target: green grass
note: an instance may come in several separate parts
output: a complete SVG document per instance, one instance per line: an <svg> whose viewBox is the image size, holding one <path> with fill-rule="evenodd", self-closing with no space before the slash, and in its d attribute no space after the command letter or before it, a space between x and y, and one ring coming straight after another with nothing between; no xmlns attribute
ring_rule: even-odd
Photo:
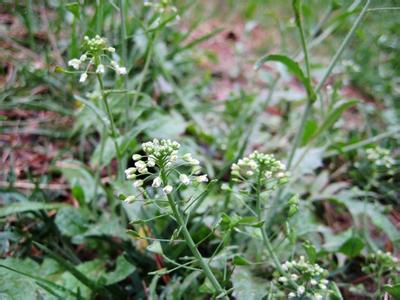
<svg viewBox="0 0 400 300"><path fill-rule="evenodd" d="M0 6L2 25L0 40L3 67L0 72L0 155L2 166L0 173L0 298L9 299L288 299L391 299L397 299L399 292L399 181L399 63L398 16L400 9L395 1L265 1L177 1L153 2L148 7L140 1L99 1L89 3L78 1L4 1ZM143 144L154 139L180 142L179 152L156 154ZM85 35L92 39L97 35L104 37L106 45L89 48ZM68 62L80 58L83 53L89 57L75 69ZM87 79L79 83L82 74L87 72Z"/></svg>

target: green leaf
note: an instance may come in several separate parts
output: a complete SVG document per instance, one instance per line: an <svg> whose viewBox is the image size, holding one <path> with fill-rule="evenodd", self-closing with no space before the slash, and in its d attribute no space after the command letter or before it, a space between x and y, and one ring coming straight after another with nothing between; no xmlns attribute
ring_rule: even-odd
<svg viewBox="0 0 400 300"><path fill-rule="evenodd" d="M311 85L310 79L307 77L305 75L297 62L286 56L282 55L274 54L270 54L272 55L267 55L258 60L255 64L254 68L257 70L265 63L269 61L279 62L285 65L288 69L304 86L307 92L307 94L311 101L315 101L316 100L316 96L314 91Z"/></svg>
<svg viewBox="0 0 400 300"><path fill-rule="evenodd" d="M88 215L80 209L72 207L67 207L69 208L64 208L60 210L57 214L55 219L55 223L62 234L69 237L72 237L84 234L90 228ZM76 241L77 243L82 242L82 240L80 239Z"/></svg>
<svg viewBox="0 0 400 300"><path fill-rule="evenodd" d="M317 258L317 251L314 245L313 245L308 241L307 241L302 244L303 248L306 252L309 260L311 263L315 263Z"/></svg>
<svg viewBox="0 0 400 300"><path fill-rule="evenodd" d="M301 140L301 145L303 146L307 144L312 138L316 133L318 129L318 125L316 121L311 119L305 123L305 125Z"/></svg>
<svg viewBox="0 0 400 300"><path fill-rule="evenodd" d="M384 286L384 290L392 296L395 300L399 300L400 298L400 283L398 283L394 285L386 285Z"/></svg>
<svg viewBox="0 0 400 300"><path fill-rule="evenodd" d="M4 260L0 260L0 299L4 295L9 295L11 299L38 299L37 296L41 294L41 299L51 300L55 298L46 293L52 291L51 294L55 294L56 289L59 296L61 291L62 299L76 299L76 295L66 288L53 282L54 278L51 281L45 278L50 274L47 273L48 268L45 264L50 260L46 258L40 267L36 262L29 259L8 258ZM74 296L71 298L67 296Z"/></svg>
<svg viewBox="0 0 400 300"><path fill-rule="evenodd" d="M333 282L330 282L331 292L332 290L331 296L330 296L332 300L343 300L343 297L341 293L339 288L338 287L335 282L331 281Z"/></svg>
<svg viewBox="0 0 400 300"><path fill-rule="evenodd" d="M384 212L384 207L378 203L371 203L363 201L357 200L352 199L355 198L359 198L365 196L365 192L363 192L355 188L350 190L346 190L342 191L335 196L334 200L345 205L352 215L355 216L366 214L374 225L382 230L389 238L392 242L399 241L400 239L397 228L390 220Z"/></svg>
<svg viewBox="0 0 400 300"><path fill-rule="evenodd" d="M325 119L322 124L315 133L309 140L314 139L324 132L330 129L337 121L340 118L344 111L357 104L359 100L349 100L347 101L338 101L334 106Z"/></svg>
<svg viewBox="0 0 400 300"><path fill-rule="evenodd" d="M105 275L106 279L106 284L109 285L117 283L122 280L123 280L135 271L137 269L131 263L127 261L123 254L121 255L117 258L116 263L116 267L114 271L110 272Z"/></svg>
<svg viewBox="0 0 400 300"><path fill-rule="evenodd" d="M78 19L80 18L80 6L78 2L70 2L72 3L67 3L65 7L70 12Z"/></svg>
<svg viewBox="0 0 400 300"><path fill-rule="evenodd" d="M44 210L48 210L59 209L68 206L68 205L60 203L51 203L29 202L24 202L22 203L16 203L7 205L0 208L0 217L3 217L12 214L27 212L31 211Z"/></svg>
<svg viewBox="0 0 400 300"><path fill-rule="evenodd" d="M104 190L100 184L96 184L96 180L95 179L86 167L85 165L78 161L72 160L67 160L60 162L59 167L60 170L69 183L72 189L76 186L82 186L85 197L86 204L95 199L96 193L101 194L105 194ZM97 186L97 191L95 190Z"/></svg>
<svg viewBox="0 0 400 300"><path fill-rule="evenodd" d="M243 257L239 255L235 255L235 257L233 259L233 263L238 266L243 265L250 265L250 262L246 259Z"/></svg>
<svg viewBox="0 0 400 300"><path fill-rule="evenodd" d="M348 256L349 257L354 257L360 254L365 245L364 241L359 237L355 236L354 236L350 238L339 248L339 252L340 252Z"/></svg>
<svg viewBox="0 0 400 300"><path fill-rule="evenodd" d="M180 135L184 133L187 125L182 115L176 111L172 111L169 115L158 113L154 113L151 118L156 121L151 128L146 129L146 133L152 138L162 138L177 139Z"/></svg>
<svg viewBox="0 0 400 300"><path fill-rule="evenodd" d="M267 292L266 283L264 279L258 278L252 275L248 267L236 267L232 275L231 280L233 287L233 291L232 295L237 299L255 300L259 300L263 299Z"/></svg>
<svg viewBox="0 0 400 300"><path fill-rule="evenodd" d="M163 255L163 252L161 244L159 241L154 241L153 243L149 245L146 249L151 252L158 254Z"/></svg>
<svg viewBox="0 0 400 300"><path fill-rule="evenodd" d="M57 261L65 270L69 272L84 285L93 291L100 291L104 292L104 289L100 286L98 286L96 282L92 280L93 277L88 278L89 273L88 270L85 270L81 268L78 268L75 266L70 262L45 246L38 243L33 243L37 246L42 250L47 253L50 257ZM91 263L93 262L92 260Z"/></svg>

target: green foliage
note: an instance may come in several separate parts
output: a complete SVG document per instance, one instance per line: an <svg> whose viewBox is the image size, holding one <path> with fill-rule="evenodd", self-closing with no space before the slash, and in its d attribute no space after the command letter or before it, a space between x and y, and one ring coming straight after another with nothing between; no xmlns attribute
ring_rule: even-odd
<svg viewBox="0 0 400 300"><path fill-rule="evenodd" d="M396 223L399 213L399 69L398 9L396 1L245 1L100 1L47 1L3 2L0 14L7 34L1 37L4 66L1 71L0 149L2 166L0 173L0 299L288 299L329 299L399 298L399 229Z"/></svg>

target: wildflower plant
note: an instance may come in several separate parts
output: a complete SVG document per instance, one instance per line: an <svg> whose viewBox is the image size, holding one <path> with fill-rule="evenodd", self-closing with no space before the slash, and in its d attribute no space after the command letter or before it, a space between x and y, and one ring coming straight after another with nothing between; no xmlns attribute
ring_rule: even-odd
<svg viewBox="0 0 400 300"><path fill-rule="evenodd" d="M180 144L174 141L153 139L155 140L141 144L144 155L138 154L133 154L134 166L125 170L127 180L132 180L134 186L138 192L137 194L128 196L124 201L130 203L134 201L144 200L148 198L148 194L147 189L153 189L158 197L153 203L162 202L166 197L170 210L169 215L174 219L178 226L178 232L182 233L187 245L190 249L194 256L196 261L203 270L205 275L215 290L220 296L225 298L225 292L212 271L207 261L200 253L196 246L186 225L189 216L188 209L194 202L177 200L179 199L173 195L183 186L191 185L196 186L202 183L208 182L207 174L201 174L200 162L189 153L181 155L179 152Z"/></svg>
<svg viewBox="0 0 400 300"><path fill-rule="evenodd" d="M399 279L400 271L400 262L398 258L393 256L390 252L384 252L379 250L373 253L367 255L365 264L362 269L366 273L372 277L377 279L377 294L380 295L382 282L385 278L390 278L389 282L398 283Z"/></svg>
<svg viewBox="0 0 400 300"><path fill-rule="evenodd" d="M275 273L274 283L278 290L284 293L287 299L311 299L320 300L326 298L331 291L330 284L327 278L328 272L317 264L315 263L311 263L305 260L304 256L301 256L299 260L295 260L287 261L280 266L284 273L278 272ZM292 282L296 285L290 284Z"/></svg>
<svg viewBox="0 0 400 300"><path fill-rule="evenodd" d="M86 35L82 44L82 55L78 58L74 58L68 61L68 65L81 73L80 77L79 82L84 83L88 77L88 74L104 74L107 68L114 70L117 75L126 75L127 71L125 67L121 66L112 58L112 54L115 52L115 48L109 46L106 39L97 35L93 38L90 38Z"/></svg>
<svg viewBox="0 0 400 300"><path fill-rule="evenodd" d="M266 214L268 199L272 192L281 186L287 183L289 179L289 174L286 170L286 166L282 162L278 160L271 154L266 154L255 151L252 154L239 160L231 166L231 175L234 182L238 183L241 193L246 195L248 200L255 202L252 209L247 203L246 205L250 208L250 212L256 216L259 226L261 232L263 243L269 255L272 259L276 269L280 272L285 273L281 266L279 259L274 250L264 224L266 218ZM287 203L288 213L289 217L293 216L297 211L298 207L298 197L294 194ZM292 281L291 285L296 286Z"/></svg>

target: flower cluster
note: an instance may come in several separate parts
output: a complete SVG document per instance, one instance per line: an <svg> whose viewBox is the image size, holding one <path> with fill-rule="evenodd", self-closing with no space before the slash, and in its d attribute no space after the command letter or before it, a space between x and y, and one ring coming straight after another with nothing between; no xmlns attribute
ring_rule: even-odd
<svg viewBox="0 0 400 300"><path fill-rule="evenodd" d="M288 180L288 174L285 165L278 160L271 154L265 154L255 151L248 157L241 159L236 163L232 164L231 169L231 173L233 177L233 180L239 182L253 179L260 180L260 183L264 185L267 184L270 189L275 189L279 185L286 183Z"/></svg>
<svg viewBox="0 0 400 300"><path fill-rule="evenodd" d="M135 166L125 170L127 180L134 180L134 186L140 191L146 182L151 180L151 187L156 189L161 188L165 194L170 194L175 188L169 184L167 179L175 175L181 185L188 185L192 183L199 183L208 182L207 175L201 173L200 162L192 157L190 153L179 155L178 151L180 147L179 143L169 140L162 140L154 139L153 141L147 142L142 144L142 148L146 155L134 154L132 157ZM130 203L135 200L137 196L128 196L125 200ZM180 167L189 168L190 171L186 173L179 171Z"/></svg>
<svg viewBox="0 0 400 300"><path fill-rule="evenodd" d="M152 7L157 13L162 14L177 14L177 8L173 5L171 0L161 0L157 2L151 1L144 1L144 6L148 7ZM177 17L178 18L179 18L178 14Z"/></svg>
<svg viewBox="0 0 400 300"><path fill-rule="evenodd" d="M274 281L278 288L286 293L289 299L322 299L329 291L328 286L330 282L326 279L328 272L317 264L312 264L306 261L302 255L299 260L288 261L282 264L282 269L286 274L274 273L275 277Z"/></svg>
<svg viewBox="0 0 400 300"><path fill-rule="evenodd" d="M69 60L68 65L69 66L76 70L83 70L79 80L81 83L85 82L87 78L89 73L104 74L107 67L113 69L117 75L126 75L127 71L125 67L121 67L117 62L112 59L109 55L115 52L115 48L108 46L106 39L101 37L97 35L96 37L91 39L87 36L84 37L84 41L82 47L83 53L80 57Z"/></svg>
<svg viewBox="0 0 400 300"><path fill-rule="evenodd" d="M377 167L380 168L384 168L388 169L392 168L395 163L394 159L390 156L390 151L387 149L377 146L377 147L366 149L367 159Z"/></svg>
<svg viewBox="0 0 400 300"><path fill-rule="evenodd" d="M379 272L380 269L382 273L400 271L400 265L399 260L398 258L393 256L390 252L386 252L386 253L380 250L379 249L376 253L370 254L367 257L367 265L363 267L363 271L367 273L375 273Z"/></svg>

